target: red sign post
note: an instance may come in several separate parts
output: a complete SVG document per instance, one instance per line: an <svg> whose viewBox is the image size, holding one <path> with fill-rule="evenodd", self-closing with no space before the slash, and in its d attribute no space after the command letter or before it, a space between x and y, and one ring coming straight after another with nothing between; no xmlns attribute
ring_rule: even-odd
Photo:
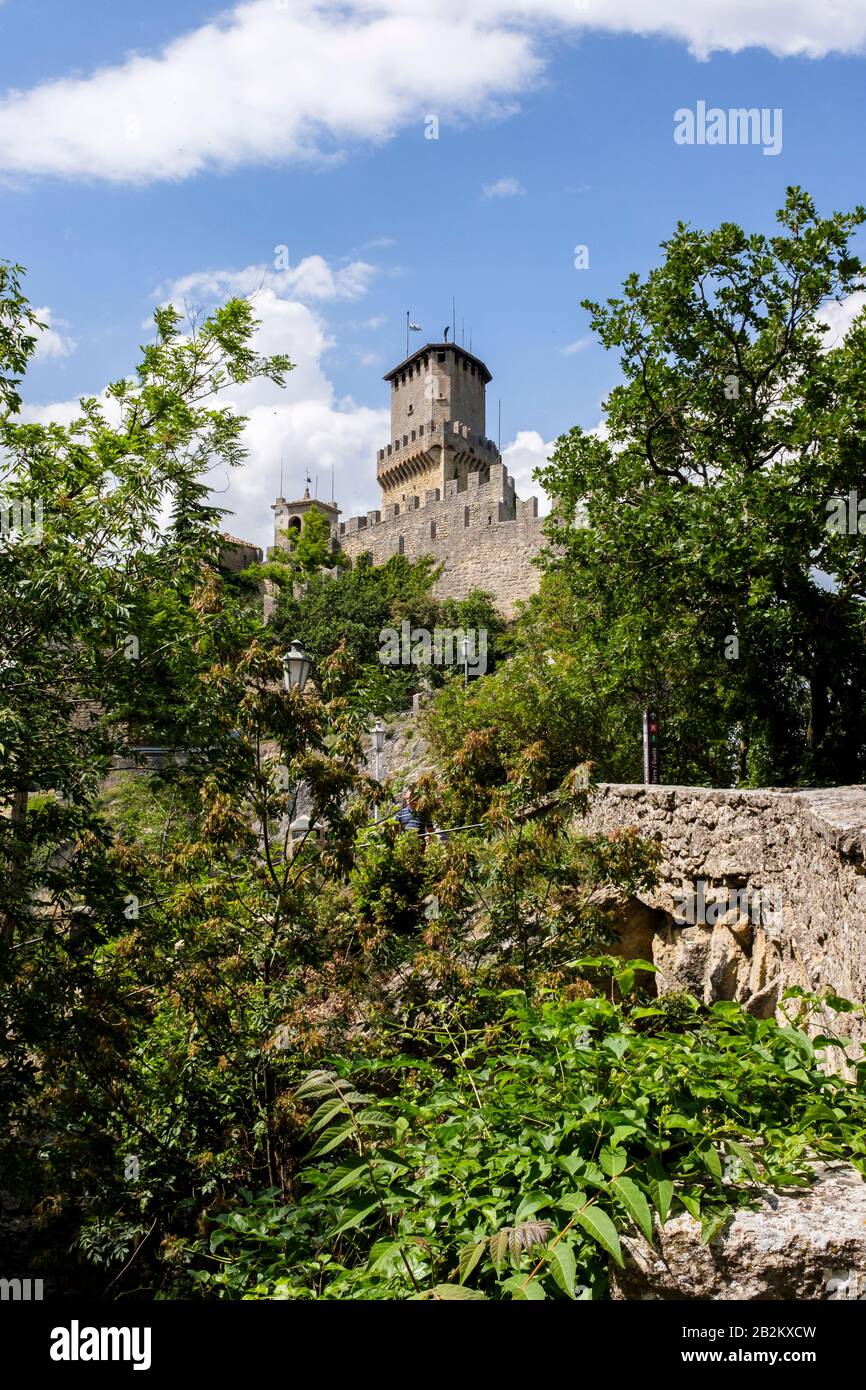
<svg viewBox="0 0 866 1390"><path fill-rule="evenodd" d="M643 716L644 776L645 784L660 784L661 780L660 769L660 755L659 738L660 734L658 714L654 710L646 709Z"/></svg>

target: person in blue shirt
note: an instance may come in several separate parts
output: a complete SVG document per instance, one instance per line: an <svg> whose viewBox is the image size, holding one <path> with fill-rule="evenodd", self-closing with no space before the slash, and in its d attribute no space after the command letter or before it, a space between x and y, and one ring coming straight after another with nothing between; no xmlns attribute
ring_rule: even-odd
<svg viewBox="0 0 866 1390"><path fill-rule="evenodd" d="M413 830L422 835L427 832L428 827L422 819L418 811L414 792L411 787L407 787L403 793L401 804L396 813L396 819L403 830Z"/></svg>

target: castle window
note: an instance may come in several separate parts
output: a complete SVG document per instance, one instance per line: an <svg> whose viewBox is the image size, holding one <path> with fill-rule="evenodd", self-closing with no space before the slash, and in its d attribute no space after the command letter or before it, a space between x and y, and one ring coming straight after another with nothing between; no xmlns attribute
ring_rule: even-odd
<svg viewBox="0 0 866 1390"><path fill-rule="evenodd" d="M429 368L429 354L425 354L423 361L425 371Z"/></svg>
<svg viewBox="0 0 866 1390"><path fill-rule="evenodd" d="M419 436L423 435L424 431L424 426L422 422L420 425L419 423L418 430Z"/></svg>
<svg viewBox="0 0 866 1390"><path fill-rule="evenodd" d="M411 437L412 441L415 441L416 437L416 431L413 429L411 432Z"/></svg>
<svg viewBox="0 0 866 1390"><path fill-rule="evenodd" d="M407 446L408 442L408 435L404 435L403 438L403 447Z"/></svg>
<svg viewBox="0 0 866 1390"><path fill-rule="evenodd" d="M467 505L464 509L464 527L468 527L470 523L470 509Z"/></svg>
<svg viewBox="0 0 866 1390"><path fill-rule="evenodd" d="M476 376L476 372L475 365L471 364L471 369L470 367L472 377Z"/></svg>
<svg viewBox="0 0 866 1390"><path fill-rule="evenodd" d="M389 442L389 444L387 447L387 454L390 456L392 452L392 446Z"/></svg>
<svg viewBox="0 0 866 1390"><path fill-rule="evenodd" d="M403 555L405 550L404 538L401 534L398 538L398 554Z"/></svg>
<svg viewBox="0 0 866 1390"><path fill-rule="evenodd" d="M446 356L445 352L437 352L437 361L440 363L444 363L446 360Z"/></svg>
<svg viewBox="0 0 866 1390"><path fill-rule="evenodd" d="M411 402L408 407L408 409L407 413L411 416L414 412L414 406Z"/></svg>
<svg viewBox="0 0 866 1390"><path fill-rule="evenodd" d="M430 525L430 538L435 540L436 536L436 522L431 520Z"/></svg>

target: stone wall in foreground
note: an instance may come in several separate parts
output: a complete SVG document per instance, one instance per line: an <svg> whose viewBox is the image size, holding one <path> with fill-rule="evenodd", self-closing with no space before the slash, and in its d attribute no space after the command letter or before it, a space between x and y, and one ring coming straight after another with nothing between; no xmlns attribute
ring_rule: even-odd
<svg viewBox="0 0 866 1390"><path fill-rule="evenodd" d="M659 887L629 911L629 947L652 951L660 990L686 989L709 1002L719 999L736 999L758 1016L771 1017L784 987L828 988L857 1003L866 1000L866 787L784 791L746 791L602 784L594 795L585 826L604 831L631 826L661 842L663 855ZM684 891L689 897L701 881L707 898L735 904L730 912L706 911L707 922L681 926ZM866 1029L849 1015L834 1015L837 1030L863 1042ZM772 902L779 911L761 911ZM748 899L751 911L739 910Z"/></svg>

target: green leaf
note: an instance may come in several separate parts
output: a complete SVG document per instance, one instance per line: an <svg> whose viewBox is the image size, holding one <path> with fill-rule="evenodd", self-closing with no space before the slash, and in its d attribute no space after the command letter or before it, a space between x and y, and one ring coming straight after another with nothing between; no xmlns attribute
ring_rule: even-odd
<svg viewBox="0 0 866 1390"><path fill-rule="evenodd" d="M523 1198L514 1216L514 1223L518 1224L532 1216L540 1209L551 1205L550 1198L544 1194L535 1193Z"/></svg>
<svg viewBox="0 0 866 1390"><path fill-rule="evenodd" d="M483 1239L475 1243L466 1245L459 1252L458 1259L459 1281L463 1284L479 1262L483 1254L487 1241Z"/></svg>
<svg viewBox="0 0 866 1390"><path fill-rule="evenodd" d="M681 1129L691 1132L695 1132L699 1127L697 1120L678 1113L672 1113L662 1119L662 1127L669 1129Z"/></svg>
<svg viewBox="0 0 866 1390"><path fill-rule="evenodd" d="M583 1227L613 1258L622 1268L623 1262L621 1247L615 1226L607 1213L593 1205L575 1213L575 1221Z"/></svg>
<svg viewBox="0 0 866 1390"><path fill-rule="evenodd" d="M644 1193L630 1177L620 1176L611 1185L612 1192L623 1204L649 1243L653 1243L652 1215Z"/></svg>
<svg viewBox="0 0 866 1390"><path fill-rule="evenodd" d="M619 1150L612 1150L606 1147L601 1150L599 1158L602 1167L609 1177L615 1178L626 1169L628 1160L626 1154Z"/></svg>
<svg viewBox="0 0 866 1390"><path fill-rule="evenodd" d="M433 1299L447 1301L487 1301L483 1292L475 1289L470 1289L463 1286L463 1285L445 1284L435 1285L426 1297Z"/></svg>
<svg viewBox="0 0 866 1390"><path fill-rule="evenodd" d="M723 1211L708 1214L702 1218L701 1227L701 1245L709 1244L724 1228L732 1214L732 1207L726 1207Z"/></svg>
<svg viewBox="0 0 866 1390"><path fill-rule="evenodd" d="M571 1300L575 1298L576 1263L573 1248L562 1239L548 1253L549 1264L555 1281Z"/></svg>
<svg viewBox="0 0 866 1390"><path fill-rule="evenodd" d="M722 1167L720 1157L714 1145L710 1143L706 1143L698 1149L699 1154L712 1176L719 1180L722 1180Z"/></svg>
<svg viewBox="0 0 866 1390"><path fill-rule="evenodd" d="M491 1261L498 1272L507 1257L508 1251L508 1240L510 1228L506 1227L490 1237L488 1242Z"/></svg>
<svg viewBox="0 0 866 1390"><path fill-rule="evenodd" d="M760 1181L760 1173L750 1152L743 1144L733 1140L725 1139L725 1147L739 1159L748 1175L755 1181Z"/></svg>
<svg viewBox="0 0 866 1390"><path fill-rule="evenodd" d="M368 1186L370 1179L370 1173L367 1164L363 1159L359 1160L345 1168L341 1167L335 1170L335 1180L325 1185L320 1191L321 1196L332 1196L352 1186Z"/></svg>
<svg viewBox="0 0 866 1390"><path fill-rule="evenodd" d="M381 1209L378 1201L360 1209L351 1208L341 1222L331 1231L330 1235L335 1236L359 1226L370 1214Z"/></svg>
<svg viewBox="0 0 866 1390"><path fill-rule="evenodd" d="M674 1185L657 1157L652 1157L647 1164L648 1185L651 1198L662 1225L666 1222L673 1197Z"/></svg>
<svg viewBox="0 0 866 1390"><path fill-rule="evenodd" d="M512 1301L542 1301L546 1297L543 1287L537 1278L526 1282L526 1276L517 1274L502 1282L501 1288L510 1293Z"/></svg>
<svg viewBox="0 0 866 1390"><path fill-rule="evenodd" d="M353 1134L354 1128L352 1121L348 1120L343 1124L334 1129L325 1131L310 1151L310 1157L321 1157L327 1154L337 1147Z"/></svg>
<svg viewBox="0 0 866 1390"><path fill-rule="evenodd" d="M556 1200L556 1206L562 1210L575 1212L585 1205L588 1200L585 1191L581 1191L563 1194Z"/></svg>

